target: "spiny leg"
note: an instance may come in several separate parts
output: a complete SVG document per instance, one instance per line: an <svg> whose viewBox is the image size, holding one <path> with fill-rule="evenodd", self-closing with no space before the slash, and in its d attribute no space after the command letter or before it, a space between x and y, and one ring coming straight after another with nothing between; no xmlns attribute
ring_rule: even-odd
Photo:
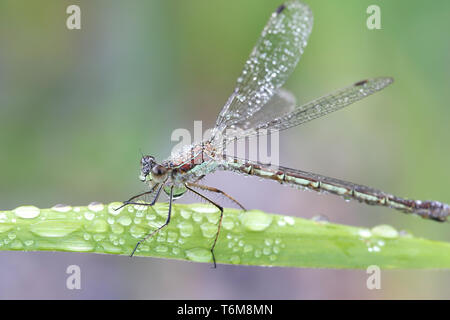
<svg viewBox="0 0 450 320"><path fill-rule="evenodd" d="M223 207L219 205L215 202L193 189L188 186L193 184L187 184L186 182L185 186L187 189L209 202L215 206L220 210L220 216L219 220L218 227L213 244L210 250L212 255L213 261L213 267L216 268L216 261L214 253L214 249L220 232L223 216Z"/></svg>
<svg viewBox="0 0 450 320"><path fill-rule="evenodd" d="M156 184L151 190L137 195L132 197L129 199L123 202L123 204L114 210L116 211L126 206L127 205L134 204L146 206L153 206L156 202L160 195L162 188L164 184ZM153 193L154 191L159 185L159 188L154 198L151 203L144 203L132 202L132 200L133 200L140 197L144 195Z"/></svg>
<svg viewBox="0 0 450 320"><path fill-rule="evenodd" d="M138 241L135 247L130 256L131 257L132 257L141 243L146 241L147 239L151 237L158 232L163 228L169 224L171 216L172 203L173 199L173 185L172 185L170 190L169 203L168 215L166 220L165 223L152 232L146 235L142 240Z"/></svg>
<svg viewBox="0 0 450 320"><path fill-rule="evenodd" d="M212 192L219 193L225 196L239 206L242 210L247 211L238 201L228 194L221 190L216 188L198 184L196 183L188 183L189 186Z"/></svg>

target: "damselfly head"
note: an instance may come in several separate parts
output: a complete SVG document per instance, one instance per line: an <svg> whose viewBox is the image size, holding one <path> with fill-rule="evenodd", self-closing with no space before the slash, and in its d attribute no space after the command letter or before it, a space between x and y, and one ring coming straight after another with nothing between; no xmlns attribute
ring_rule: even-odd
<svg viewBox="0 0 450 320"><path fill-rule="evenodd" d="M161 182L165 180L167 176L167 168L161 165L156 163L154 157L146 155L141 158L141 169L139 179L144 182L147 180L150 180L156 182Z"/></svg>
<svg viewBox="0 0 450 320"><path fill-rule="evenodd" d="M146 155L142 157L140 162L141 168L139 179L142 181L146 181L147 176L151 173L150 172L155 165L154 157L147 155Z"/></svg>

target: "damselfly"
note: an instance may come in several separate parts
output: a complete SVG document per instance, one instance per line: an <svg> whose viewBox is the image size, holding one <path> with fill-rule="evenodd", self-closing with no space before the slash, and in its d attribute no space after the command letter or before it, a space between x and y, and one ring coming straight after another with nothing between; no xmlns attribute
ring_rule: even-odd
<svg viewBox="0 0 450 320"><path fill-rule="evenodd" d="M158 199L163 190L169 197L169 206L167 220L159 227L137 243L132 256L140 244L170 223L172 202L188 191L192 192L220 209L220 217L211 250L214 267L216 266L214 250L219 235L224 208L201 193L204 191L219 193L229 198L244 210L243 206L233 198L221 190L203 185L199 183L204 176L217 170L227 170L239 173L277 181L282 184L294 187L333 194L349 199L354 199L368 204L388 207L437 221L445 221L450 213L449 205L435 201L408 200L368 187L312 173L229 156L224 153L224 146L236 139L243 139L257 135L260 130L280 131L301 124L342 108L366 97L384 88L392 83L393 79L388 77L375 78L364 80L305 104L297 106L293 95L281 87L297 65L305 47L312 28L313 20L312 14L308 6L297 1L289 1L277 8L270 18L245 65L236 87L220 113L210 138L199 143L195 143L161 163L157 163L154 157L146 155L141 158L140 180L149 186L150 190L129 199L123 205L134 204L152 206ZM138 199L150 196L151 201L143 203ZM230 129L238 134L227 134Z"/></svg>

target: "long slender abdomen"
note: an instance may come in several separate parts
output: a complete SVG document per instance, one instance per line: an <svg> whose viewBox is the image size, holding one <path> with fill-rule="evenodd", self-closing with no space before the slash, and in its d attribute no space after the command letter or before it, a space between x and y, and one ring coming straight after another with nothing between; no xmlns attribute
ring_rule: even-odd
<svg viewBox="0 0 450 320"><path fill-rule="evenodd" d="M430 219L441 222L445 221L450 214L450 205L436 201L425 201L404 199L378 190L344 181L320 175L298 170L282 167L277 167L255 163L244 163L234 159L232 163L229 163L227 169L232 171L278 181L279 183L302 189L306 189L324 193L331 193L342 197L345 199L352 199L372 205L386 206L403 212L415 214L427 219Z"/></svg>

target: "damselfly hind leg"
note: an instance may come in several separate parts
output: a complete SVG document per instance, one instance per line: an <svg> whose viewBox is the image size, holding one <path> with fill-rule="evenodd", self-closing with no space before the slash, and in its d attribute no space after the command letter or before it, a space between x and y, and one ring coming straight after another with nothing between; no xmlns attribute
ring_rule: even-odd
<svg viewBox="0 0 450 320"><path fill-rule="evenodd" d="M173 199L173 185L172 185L170 190L169 201L169 206L167 218L163 225L162 225L155 230L145 236L144 238L137 242L137 243L130 256L131 257L132 257L138 248L140 244L144 242L161 230L163 228L169 224L171 216L172 205ZM161 186L158 191L158 196L159 194L162 186ZM155 197L155 202L158 197Z"/></svg>
<svg viewBox="0 0 450 320"><path fill-rule="evenodd" d="M203 199L209 202L219 209L220 211L220 216L218 225L218 229L212 246L210 250L212 255L213 263L213 268L216 268L216 261L215 257L214 250L219 234L223 216L223 207L218 204L200 193L195 190L191 188L190 188L188 184L185 184L186 188L190 191L199 196Z"/></svg>
<svg viewBox="0 0 450 320"><path fill-rule="evenodd" d="M186 183L185 185L187 189L199 196L203 199L211 203L220 210L220 216L218 224L218 228L215 236L213 244L210 250L212 255L213 263L213 268L216 268L216 261L214 251L220 232L221 227L223 218L223 207L218 204L214 201L203 195L192 188L196 188L221 194L225 196L235 203L244 210L247 210L236 200L230 196L226 193L216 188L206 186L193 183Z"/></svg>
<svg viewBox="0 0 450 320"><path fill-rule="evenodd" d="M243 205L242 205L235 199L234 198L223 191L219 189L212 187L207 186L198 184L196 183L188 183L189 186L212 192L221 194L222 195L226 197L241 208L242 210L247 211L244 207Z"/></svg>

